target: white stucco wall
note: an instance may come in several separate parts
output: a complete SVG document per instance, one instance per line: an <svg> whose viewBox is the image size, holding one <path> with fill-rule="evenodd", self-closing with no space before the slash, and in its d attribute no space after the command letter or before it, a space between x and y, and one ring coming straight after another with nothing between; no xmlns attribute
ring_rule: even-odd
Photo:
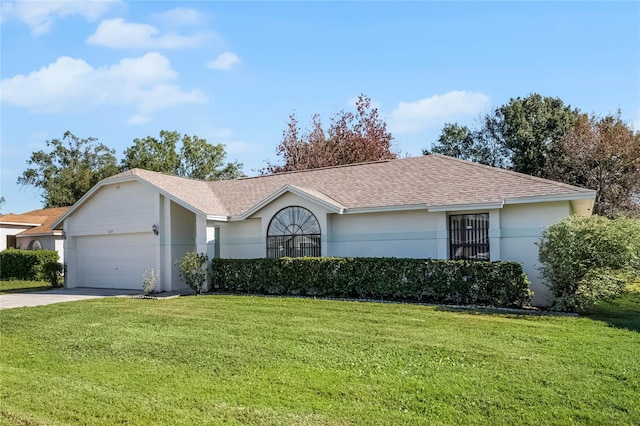
<svg viewBox="0 0 640 426"><path fill-rule="evenodd" d="M330 215L330 233L323 243L327 245L327 252L329 256L350 257L398 257L421 258L438 258L437 237L437 214L430 214L425 210L382 213L335 215Z"/></svg>
<svg viewBox="0 0 640 426"><path fill-rule="evenodd" d="M103 187L79 209L70 216L65 229L67 236L95 235L144 232L151 232L151 228L156 219L155 213L158 200L158 194L139 182L127 182Z"/></svg>
<svg viewBox="0 0 640 426"><path fill-rule="evenodd" d="M125 240L131 236L139 235L145 238L136 238L136 250L145 261L135 266L135 271L129 273L131 281L137 280L141 289L143 269L153 267L160 270L159 253L159 238L152 238L152 226L159 223L159 198L158 193L149 189L149 187L138 182L127 182L102 187L78 209L65 219L63 226L66 236L64 243L64 257L66 265L65 284L68 288L92 284L82 282L82 278L94 272L91 268L105 268L104 275L113 270L123 270L122 261L127 255L126 250L119 250L106 244L103 251L103 242L110 241L102 238L108 236ZM95 267L85 264L80 266L77 260L88 256L78 256L77 249L80 237L82 241L81 248L88 245L95 246L95 255L105 257L104 264L96 260ZM106 281L99 280L99 286L110 287ZM117 288L119 283L114 283L112 287ZM95 242L88 241L94 236ZM98 279L92 276L91 280Z"/></svg>
<svg viewBox="0 0 640 426"><path fill-rule="evenodd" d="M242 221L227 222L219 224L220 232L220 258L260 258L266 256L266 237L262 231L262 222L260 218L255 218Z"/></svg>
<svg viewBox="0 0 640 426"><path fill-rule="evenodd" d="M171 290L175 290L188 287L180 277L179 266L175 264L188 252L192 252L196 250L196 218L194 213L171 201L170 206L171 234Z"/></svg>
<svg viewBox="0 0 640 426"><path fill-rule="evenodd" d="M501 212L500 241L503 260L509 260L521 263L531 282L531 288L534 292L534 298L531 304L540 305L548 305L550 302L548 298L548 289L539 276L538 249L537 243L544 229L549 226L570 215L570 205L568 201L515 205L505 205Z"/></svg>

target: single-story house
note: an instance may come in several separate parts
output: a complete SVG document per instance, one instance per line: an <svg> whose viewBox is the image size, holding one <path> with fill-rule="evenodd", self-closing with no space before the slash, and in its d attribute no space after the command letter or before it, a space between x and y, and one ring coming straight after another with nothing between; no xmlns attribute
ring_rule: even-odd
<svg viewBox="0 0 640 426"><path fill-rule="evenodd" d="M20 214L6 214L0 216L0 251L10 248L14 248L34 250L43 249L58 251L60 258L58 260L64 264L63 233L61 229L52 229L51 225L63 215L68 209L68 207L60 207L35 210Z"/></svg>
<svg viewBox="0 0 640 426"><path fill-rule="evenodd" d="M66 287L100 287L141 289L143 269L153 268L161 274L156 289L162 292L185 287L175 262L190 250L207 253L210 258L246 258L294 256L399 257L451 259L508 260L520 262L531 280L536 304L548 304L546 287L538 277L537 265L538 249L536 244L544 228L571 214L586 216L591 214L596 192L591 190L439 155L430 155L223 181L206 182L138 169L133 169L102 180L53 224L54 229L65 229Z"/></svg>

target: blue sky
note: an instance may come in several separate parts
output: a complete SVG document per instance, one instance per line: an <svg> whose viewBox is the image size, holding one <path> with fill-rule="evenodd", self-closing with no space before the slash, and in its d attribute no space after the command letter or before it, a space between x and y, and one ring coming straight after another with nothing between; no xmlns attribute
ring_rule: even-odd
<svg viewBox="0 0 640 426"><path fill-rule="evenodd" d="M42 207L40 194L34 187L20 187L16 182L33 150L45 149L45 140L61 137L67 129L79 137L93 137L117 151L118 159L135 138L158 134L160 130L175 130L226 145L227 159L242 162L247 175L278 159L274 153L291 112L295 111L304 126L315 112L327 123L334 112L351 109L355 98L362 92L372 99L394 135L396 148L404 155L417 156L437 138L444 123L455 122L472 125L481 115L515 97L536 93L559 98L582 111L603 115L622 109L623 118L640 130L640 2L238 2L2 1L0 114L1 126L0 194L7 199L1 211L18 213Z"/></svg>

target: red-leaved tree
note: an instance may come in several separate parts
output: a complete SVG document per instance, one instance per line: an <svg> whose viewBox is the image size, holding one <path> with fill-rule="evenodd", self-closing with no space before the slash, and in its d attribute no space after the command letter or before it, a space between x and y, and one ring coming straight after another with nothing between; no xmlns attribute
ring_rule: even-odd
<svg viewBox="0 0 640 426"><path fill-rule="evenodd" d="M320 116L316 113L311 120L311 130L303 131L299 126L299 122L294 112L290 115L289 122L283 133L283 138L276 151L278 156L282 158L284 164L269 164L261 172L265 174L286 172L366 162L396 158L397 154L392 148L393 135L387 131L385 122L379 117L377 109L372 107L370 98L364 95L360 95L356 103L356 113L342 111L334 115L326 132L323 130Z"/></svg>

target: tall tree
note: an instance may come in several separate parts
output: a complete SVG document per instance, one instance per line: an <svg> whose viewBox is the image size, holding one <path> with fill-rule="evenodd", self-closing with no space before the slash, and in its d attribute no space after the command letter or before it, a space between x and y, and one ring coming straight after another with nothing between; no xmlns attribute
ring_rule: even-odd
<svg viewBox="0 0 640 426"><path fill-rule="evenodd" d="M493 141L505 150L511 169L518 172L540 177L544 177L550 162L554 161L558 152L558 146L563 137L572 127L580 113L578 109L573 109L558 98L544 97L538 94L532 94L527 97L511 99L509 103L498 108L485 118L484 134L488 141Z"/></svg>
<svg viewBox="0 0 640 426"><path fill-rule="evenodd" d="M211 144L197 136L182 135L176 131L161 130L158 138L150 136L140 139L134 139L134 144L123 152L125 156L121 163L122 170L138 168L181 176L204 180L210 180L233 179L243 176L242 170L242 164L236 162L224 164L226 153L223 144ZM182 144L178 152L177 148L178 143Z"/></svg>
<svg viewBox="0 0 640 426"><path fill-rule="evenodd" d="M397 154L392 149L393 136L387 131L385 122L379 117L377 109L372 107L370 98L361 94L356 102L356 112L348 112L342 111L331 117L330 124L326 132L323 130L321 120L317 114L312 117L311 124L311 130L306 132L300 129L298 120L295 114L291 114L287 127L283 132L283 138L276 150L277 155L283 159L283 164L268 164L262 173L276 173L373 161L396 158Z"/></svg>
<svg viewBox="0 0 640 426"><path fill-rule="evenodd" d="M177 172L178 175L207 181L235 179L243 176L242 170L242 165L236 162L232 163L224 163L224 159L226 155L224 145L220 144L215 145L208 143L205 139L201 139L196 136L192 136L185 135L182 140L182 145L179 156L180 163Z"/></svg>
<svg viewBox="0 0 640 426"><path fill-rule="evenodd" d="M4 196L1 196L0 199L0 214L2 214L2 206L4 205L5 201L5 200Z"/></svg>
<svg viewBox="0 0 640 426"><path fill-rule="evenodd" d="M161 130L158 138L150 136L140 139L138 138L134 139L134 145L128 148L124 152L124 157L121 163L121 168L125 170L134 168L138 168L165 173L175 173L180 163L180 160L176 151L177 144L180 140L181 136L178 132Z"/></svg>
<svg viewBox="0 0 640 426"><path fill-rule="evenodd" d="M635 132L622 120L620 110L616 115L608 115L604 117L581 115L573 127L562 140L559 147L558 161L549 168L548 173L551 178L597 190L596 202L594 208L594 213L610 217L622 215L632 215L640 217L640 132Z"/></svg>
<svg viewBox="0 0 640 426"><path fill-rule="evenodd" d="M64 134L62 139L53 139L45 142L52 149L48 152L41 150L33 153L27 163L30 167L18 178L17 183L23 185L32 185L43 191L42 198L45 207L56 207L72 205L100 180L118 173L115 151L91 137L80 139L67 130Z"/></svg>
<svg viewBox="0 0 640 426"><path fill-rule="evenodd" d="M442 132L432 150L424 149L423 155L440 154L488 165L496 167L505 167L505 155L504 150L491 139L487 140L484 133L480 131L472 131L466 126L461 126L455 123L446 123L443 128Z"/></svg>
<svg viewBox="0 0 640 426"><path fill-rule="evenodd" d="M544 178L551 165L557 157L560 142L564 136L572 127L580 112L567 105L559 98L545 97L538 94L532 94L524 98L513 98L506 104L499 107L483 117L479 128L472 130L449 123L444 126L441 136L431 150L423 150L425 154L432 153L441 153L498 167L508 168L515 171Z"/></svg>

